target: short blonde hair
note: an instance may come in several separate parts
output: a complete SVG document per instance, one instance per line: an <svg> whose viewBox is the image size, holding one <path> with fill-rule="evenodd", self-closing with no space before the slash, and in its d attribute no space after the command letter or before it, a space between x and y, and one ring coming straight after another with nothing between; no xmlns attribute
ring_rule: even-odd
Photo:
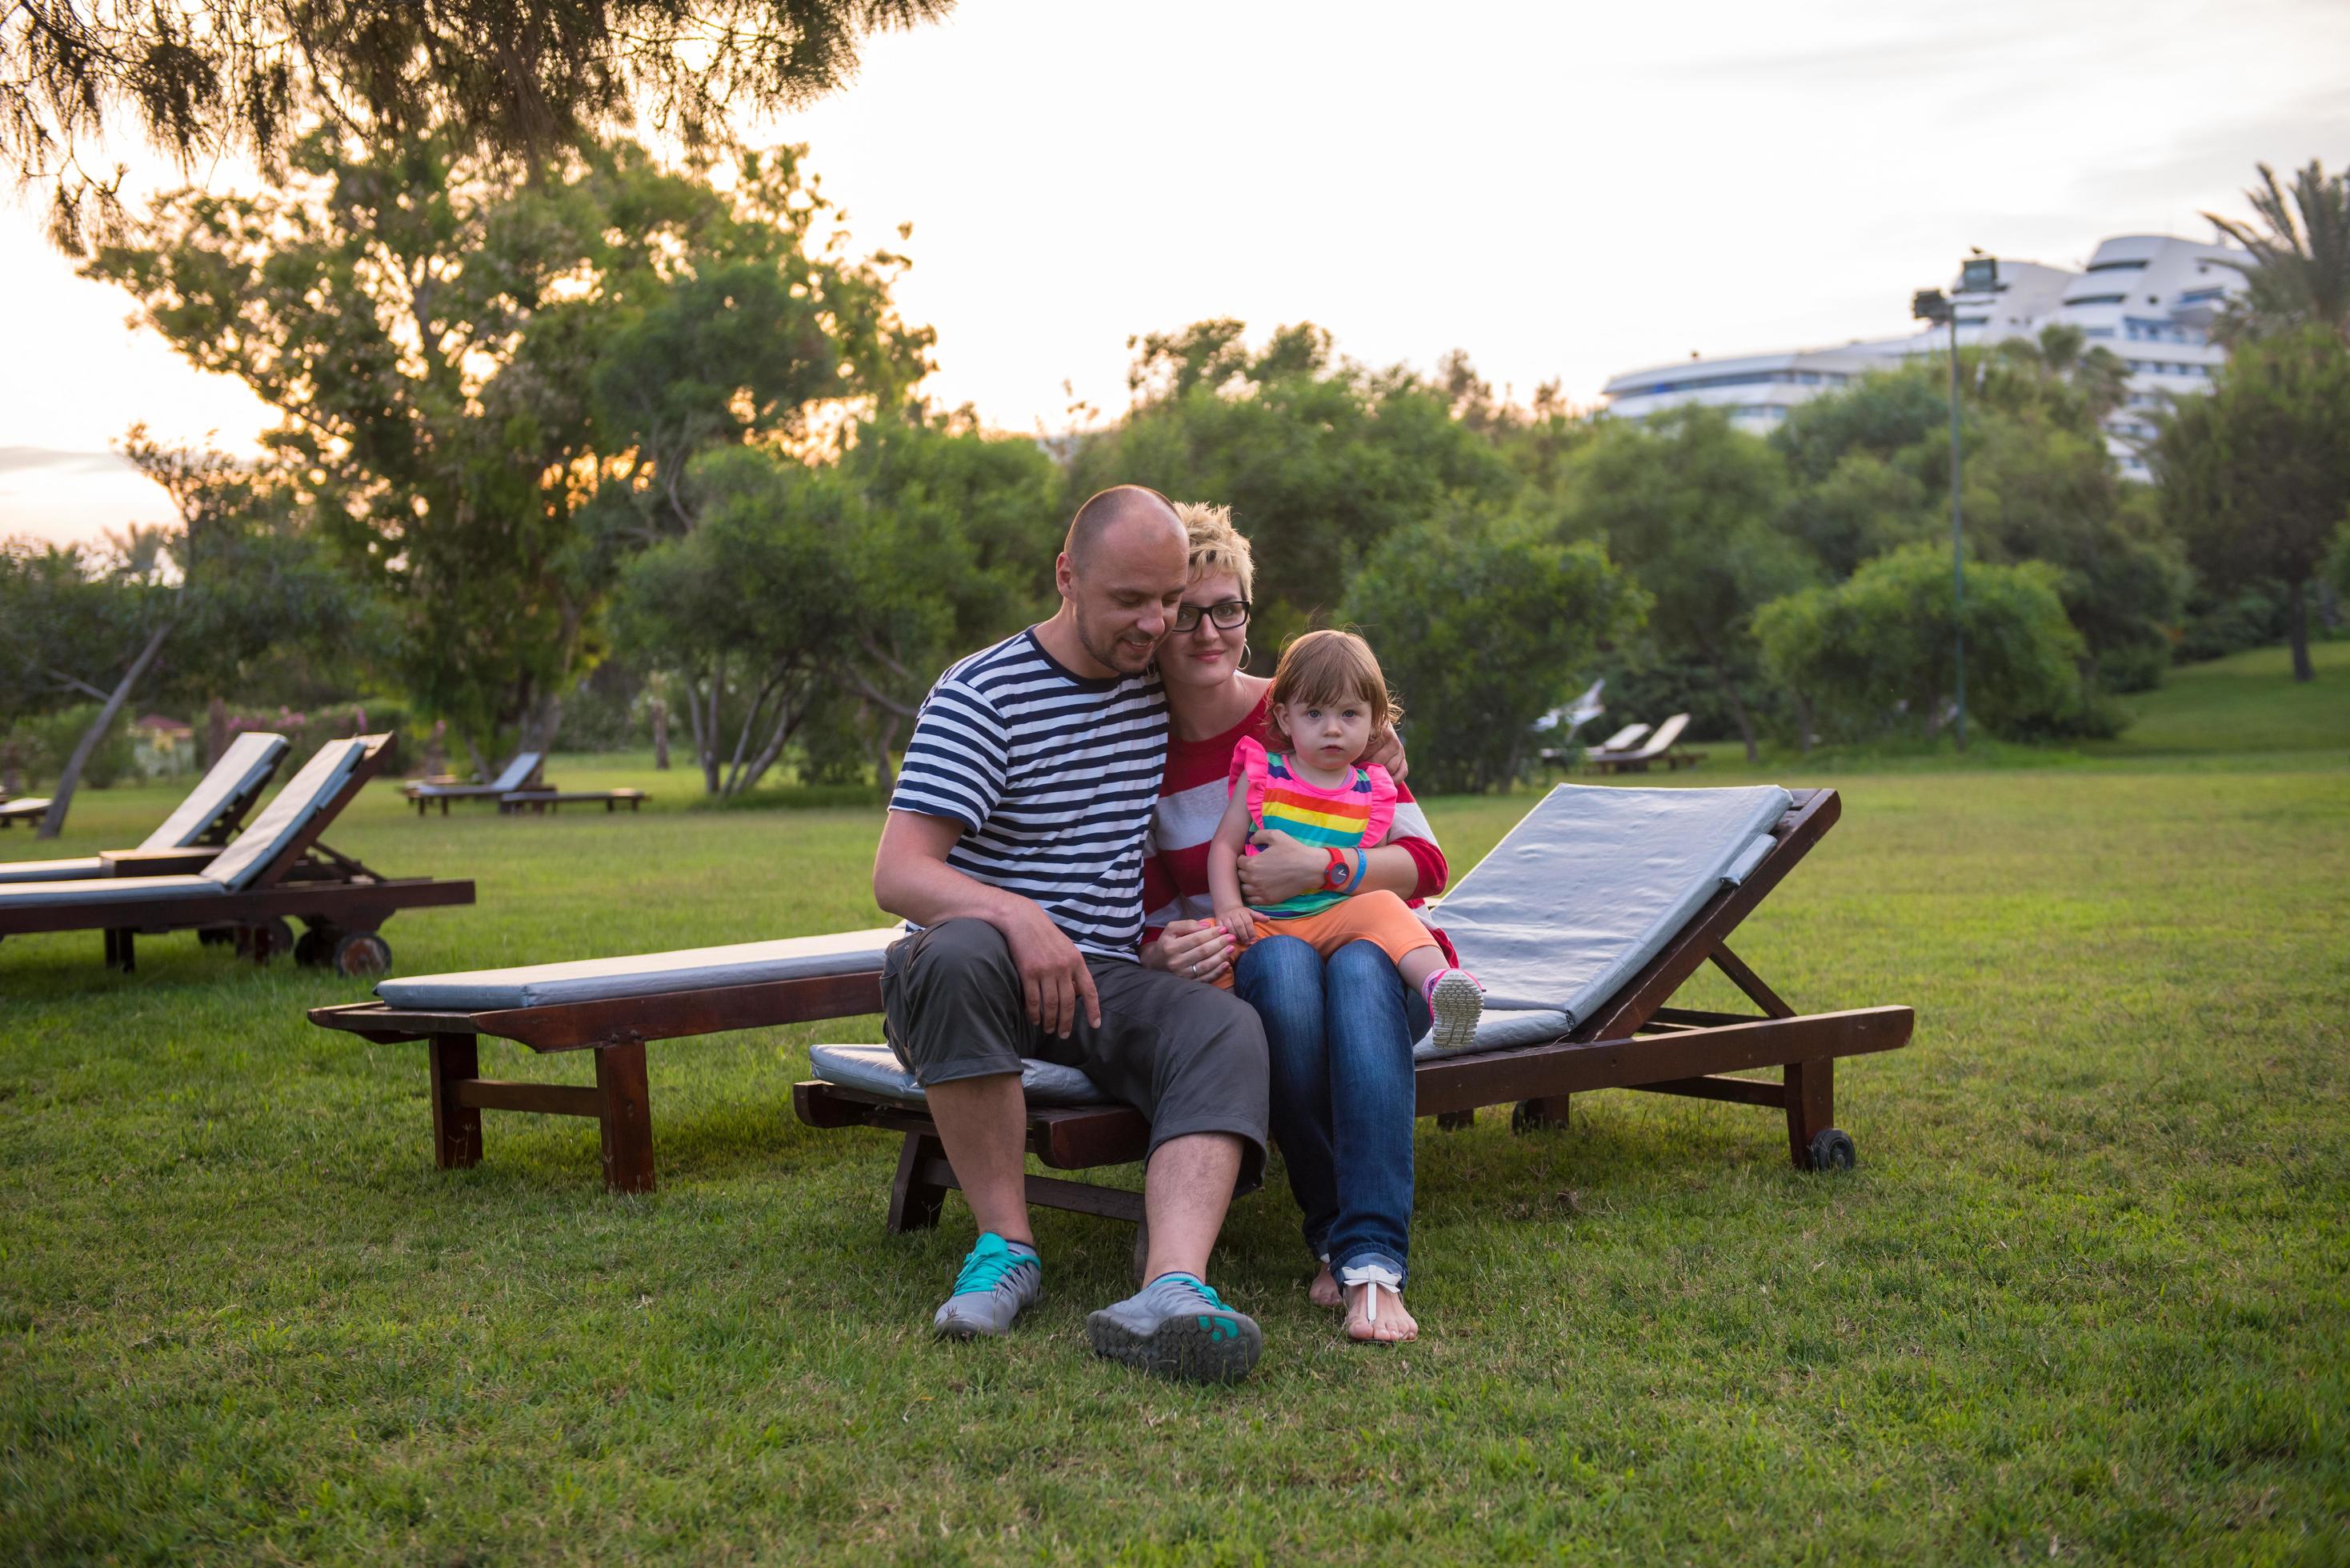
<svg viewBox="0 0 2350 1568"><path fill-rule="evenodd" d="M1374 735L1391 727L1401 718L1402 709L1388 687L1380 667L1367 642L1357 634L1334 628L1309 631L1290 641L1281 655L1269 694L1269 708L1284 708L1301 704L1329 705L1348 701L1359 701L1369 712ZM1279 731L1279 719L1268 712L1268 722Z"/></svg>
<svg viewBox="0 0 2350 1568"><path fill-rule="evenodd" d="M1232 525L1231 510L1228 506L1184 502L1174 504L1175 514L1186 529L1189 544L1189 580L1194 582L1219 572L1229 571L1237 577L1243 598L1253 597L1253 565L1250 544Z"/></svg>

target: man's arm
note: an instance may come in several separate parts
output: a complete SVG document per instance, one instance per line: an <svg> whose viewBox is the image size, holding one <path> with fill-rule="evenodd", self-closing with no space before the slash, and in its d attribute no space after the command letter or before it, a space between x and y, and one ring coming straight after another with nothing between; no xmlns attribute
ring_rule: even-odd
<svg viewBox="0 0 2350 1568"><path fill-rule="evenodd" d="M893 808L889 812L877 850L873 883L875 900L883 909L925 926L961 917L983 920L1003 933L1023 981L1027 1017L1045 1032L1066 1038L1076 1021L1080 1000L1087 1021L1097 1028L1101 1021L1097 994L1082 954L1035 901L982 882L947 865L946 857L965 829L954 819Z"/></svg>

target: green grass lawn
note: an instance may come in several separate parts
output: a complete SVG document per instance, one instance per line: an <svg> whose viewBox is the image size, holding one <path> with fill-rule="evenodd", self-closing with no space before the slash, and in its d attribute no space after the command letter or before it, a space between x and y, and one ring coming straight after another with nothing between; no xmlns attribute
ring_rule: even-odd
<svg viewBox="0 0 2350 1568"><path fill-rule="evenodd" d="M1799 1175L1771 1112L1625 1094L1581 1096L1565 1132L1517 1137L1493 1112L1461 1135L1422 1127L1412 1300L1428 1336L1399 1352L1357 1350L1307 1302L1294 1209L1278 1185L1235 1208L1214 1281L1266 1328L1267 1356L1250 1384L1212 1392L1154 1383L1088 1357L1082 1315L1124 1292L1128 1234L1105 1220L1042 1214L1048 1298L1010 1343L941 1347L925 1328L969 1234L960 1199L937 1234L889 1239L880 1229L893 1139L801 1129L787 1106L812 1038L878 1039L876 1020L667 1044L650 1053L659 1193L606 1198L590 1123L493 1114L479 1169L432 1170L421 1052L311 1029L305 1007L364 996L365 985L282 964L258 972L185 937L150 940L133 977L101 971L95 934L0 942L0 1556L38 1562L772 1560L1168 1562L1395 1561L2345 1563L2350 1555L2350 780L2338 724L2350 670L2330 662L2314 701L2269 675L2180 675L2163 718L2184 741L2272 753L2235 772L2141 755L2048 769L1783 774L1846 790L1845 821L1749 925L1739 950L1798 1005L1915 1004L1915 1044L1837 1075L1858 1171ZM420 822L378 788L330 840L388 871L476 877L476 908L402 915L386 933L407 974L868 925L871 810L687 810L691 779L628 761L561 760L563 784L639 783L662 795L644 815L502 819L481 806ZM0 836L0 855L47 855L136 841L172 798L153 789L89 794L61 847ZM1524 795L1430 805L1457 865L1482 854L1528 804ZM485 1071L578 1082L588 1064L484 1042Z"/></svg>

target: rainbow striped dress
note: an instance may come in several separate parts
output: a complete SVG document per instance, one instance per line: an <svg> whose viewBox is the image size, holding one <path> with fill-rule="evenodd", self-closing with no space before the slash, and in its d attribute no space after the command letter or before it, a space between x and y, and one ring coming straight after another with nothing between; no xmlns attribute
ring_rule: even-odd
<svg viewBox="0 0 2350 1568"><path fill-rule="evenodd" d="M1374 847L1384 841L1395 817L1398 789L1383 767L1355 768L1339 789L1325 790L1292 772L1285 754L1270 753L1254 739L1243 739L1235 748L1227 782L1234 787L1245 786L1251 828L1278 830L1315 847L1351 849ZM1273 917L1314 915L1346 901L1346 893L1324 889L1299 895L1273 906L1253 907L1256 913Z"/></svg>

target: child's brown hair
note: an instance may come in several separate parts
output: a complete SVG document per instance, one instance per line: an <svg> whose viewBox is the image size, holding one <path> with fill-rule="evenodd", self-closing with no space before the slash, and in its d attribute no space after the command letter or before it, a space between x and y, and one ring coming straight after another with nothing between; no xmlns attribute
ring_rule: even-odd
<svg viewBox="0 0 2350 1568"><path fill-rule="evenodd" d="M1268 720L1277 732L1281 728L1271 710L1302 704L1328 704L1351 698L1368 709L1374 735L1392 727L1401 718L1402 709L1389 690L1375 655L1361 636L1339 629L1318 629L1303 634L1285 646L1276 668L1269 695Z"/></svg>

